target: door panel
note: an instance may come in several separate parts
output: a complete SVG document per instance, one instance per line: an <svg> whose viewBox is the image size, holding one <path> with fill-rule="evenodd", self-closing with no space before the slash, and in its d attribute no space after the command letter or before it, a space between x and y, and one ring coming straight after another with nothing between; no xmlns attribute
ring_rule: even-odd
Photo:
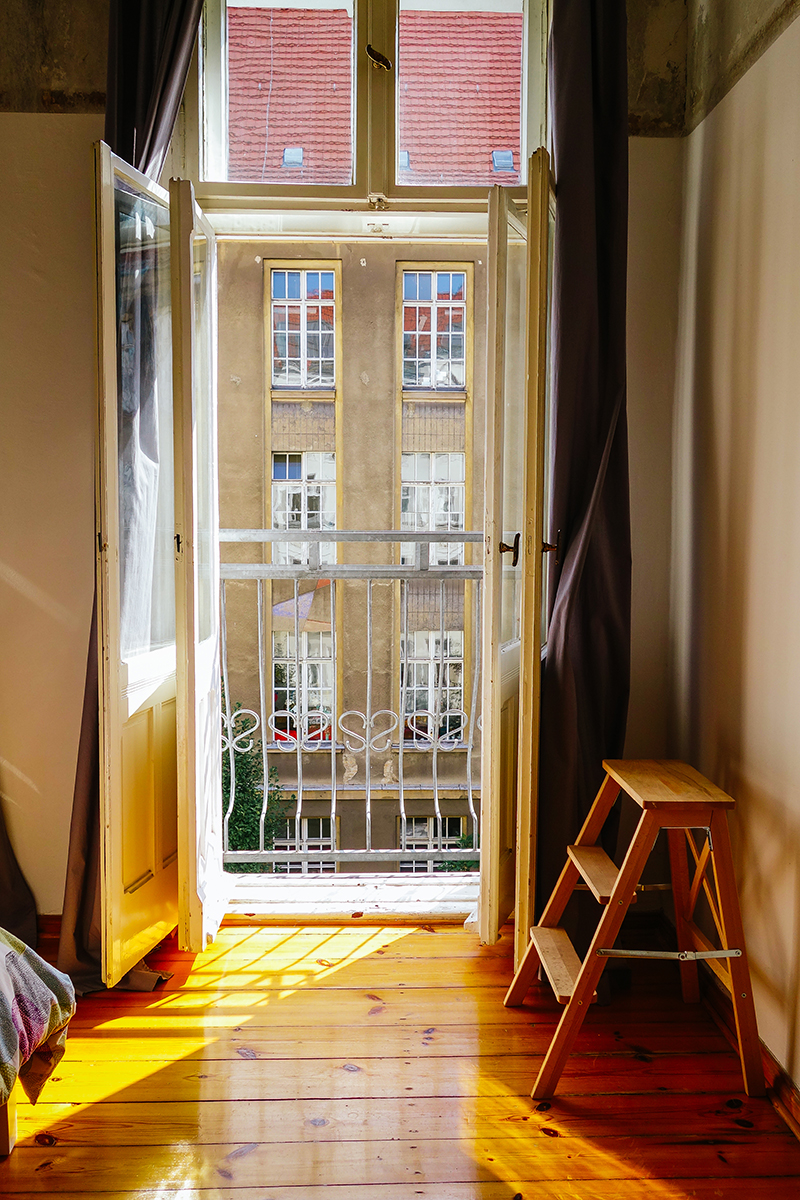
<svg viewBox="0 0 800 1200"><path fill-rule="evenodd" d="M198 952L215 936L226 907L228 882L222 868L221 710L216 418L216 251L213 231L194 201L192 185L187 181L171 180L170 189L174 251L172 260L174 356L176 505L176 588L178 667L178 831L180 894L180 948Z"/></svg>
<svg viewBox="0 0 800 1200"><path fill-rule="evenodd" d="M174 522L168 196L100 143L96 151L97 211L99 439L97 459L98 565L100 697L100 783L102 829L101 880L103 979L110 987L175 926L177 919L177 863L162 832L174 821L176 788L173 530Z"/></svg>
<svg viewBox="0 0 800 1200"><path fill-rule="evenodd" d="M513 544L516 530L506 531L506 520L513 520L515 493L519 493L519 481L506 480L506 434L519 427L519 392L513 388L507 390L507 356L509 345L520 337L509 331L509 315L513 310L514 280L519 268L518 254L509 254L509 242L520 239L520 223L508 192L498 187L490 191L489 214L487 313L487 395L485 451L484 535L485 539L482 650L481 870L479 925L481 941L491 944L498 940L500 927L513 910L515 873L514 844L516 776L513 754L509 760L509 730L517 728L514 698L518 693L519 673L518 635L519 631L517 567L504 564L503 544Z"/></svg>
<svg viewBox="0 0 800 1200"><path fill-rule="evenodd" d="M545 203L544 244L538 206L540 179L547 176L547 153L540 149L530 162L527 229L507 192L497 187L490 193L488 265L486 467L485 492L485 576L483 618L482 770L480 939L488 944L498 940L500 927L514 911L518 939L526 944L534 881L535 800L537 787L541 578L541 548L543 468L542 407L543 401L541 357L545 348L540 329L540 260L547 257L547 208Z"/></svg>
<svg viewBox="0 0 800 1200"><path fill-rule="evenodd" d="M527 948L530 927L534 924L537 824L541 662L543 627L543 582L548 558L543 559L543 537L548 480L546 446L546 417L548 390L548 342L550 262L553 217L548 153L543 148L530 157L528 184L528 306L526 351L527 365L527 417L524 430L526 495L522 547L520 674L521 678L519 728L515 930L515 970Z"/></svg>

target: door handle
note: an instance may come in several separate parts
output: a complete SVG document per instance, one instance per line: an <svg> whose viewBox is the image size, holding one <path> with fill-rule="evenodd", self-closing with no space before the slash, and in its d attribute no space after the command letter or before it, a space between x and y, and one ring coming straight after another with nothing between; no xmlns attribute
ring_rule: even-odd
<svg viewBox="0 0 800 1200"><path fill-rule="evenodd" d="M499 552L502 554L508 552L512 553L512 560L511 567L517 567L519 559L521 534L518 531L515 535L513 543L507 544L501 541L499 545Z"/></svg>

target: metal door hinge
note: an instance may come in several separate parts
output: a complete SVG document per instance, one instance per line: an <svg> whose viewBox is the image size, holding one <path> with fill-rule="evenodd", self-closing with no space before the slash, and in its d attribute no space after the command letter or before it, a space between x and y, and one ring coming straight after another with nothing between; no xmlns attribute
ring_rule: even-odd
<svg viewBox="0 0 800 1200"><path fill-rule="evenodd" d="M556 543L542 542L542 553L546 553L555 552L555 557L554 561L556 566L560 565L561 557L561 530L557 530Z"/></svg>

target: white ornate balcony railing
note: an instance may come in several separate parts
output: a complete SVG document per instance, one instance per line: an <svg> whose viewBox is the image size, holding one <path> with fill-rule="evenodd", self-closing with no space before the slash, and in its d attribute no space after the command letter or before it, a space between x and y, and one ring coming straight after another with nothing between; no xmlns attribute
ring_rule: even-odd
<svg viewBox="0 0 800 1200"><path fill-rule="evenodd" d="M243 561L222 563L223 751L229 783L224 819L224 860L229 869L241 864L308 863L392 864L476 862L479 843L479 717L481 566L431 564L430 545L482 543L481 532L337 531L224 530L219 542L267 546L279 542L303 545L304 564ZM302 634L309 593L300 587L310 581L331 585L323 625L329 630L332 686L329 706L304 707ZM409 704L412 629L409 612L417 583L438 584L438 630L430 630L433 703L422 709ZM261 748L260 810L246 846L231 847L231 831L237 815L237 777L242 777L242 756ZM276 709L272 672L272 648L265 636L277 607L290 626L288 674L293 673L298 704ZM374 556L398 544L415 546L413 566L388 563L320 563L321 543L366 543ZM456 588L463 615L460 706L448 706L448 639L453 636L445 614ZM269 807L276 769L284 795L295 796L292 849L271 849ZM303 820L312 801L316 817L322 800L330 820L328 848L304 847ZM445 838L443 807L455 796L464 798L467 847L453 848L453 838ZM428 848L421 847L407 806L421 799L432 804L435 831ZM397 834L387 846L385 809L388 800L395 801ZM276 606L267 588L277 580L288 595ZM381 804L383 838L374 838L376 804ZM377 635L386 633L387 619L393 633L391 653ZM346 629L346 677L339 634ZM364 646L363 662L352 659L355 644ZM364 830L354 847L353 826ZM239 691L256 700L242 705ZM329 763L323 779L319 768L323 759ZM358 798L360 813L354 814L352 800ZM352 703L354 689L364 703Z"/></svg>

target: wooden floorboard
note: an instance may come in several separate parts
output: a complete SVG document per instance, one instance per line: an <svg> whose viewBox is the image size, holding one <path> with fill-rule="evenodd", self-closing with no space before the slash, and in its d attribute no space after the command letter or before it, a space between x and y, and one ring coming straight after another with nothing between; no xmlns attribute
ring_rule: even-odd
<svg viewBox="0 0 800 1200"><path fill-rule="evenodd" d="M800 1146L767 1100L745 1097L737 1058L703 1007L682 1005L677 969L661 963L635 969L629 989L613 989L611 1003L591 1009L553 1100L534 1103L529 1091L561 1011L546 986L537 984L519 1010L505 1010L501 1002L512 973L510 932L494 947L479 947L473 935L449 926L268 928L228 926L202 956L181 955L170 940L150 960L174 975L166 986L151 994L103 993L81 1000L64 1058L36 1107L19 1101L19 1146L0 1166L0 1196L18 1199L56 1195L65 1200L331 1200L515 1200L681 1200L685 1197L786 1200L800 1196Z"/></svg>

